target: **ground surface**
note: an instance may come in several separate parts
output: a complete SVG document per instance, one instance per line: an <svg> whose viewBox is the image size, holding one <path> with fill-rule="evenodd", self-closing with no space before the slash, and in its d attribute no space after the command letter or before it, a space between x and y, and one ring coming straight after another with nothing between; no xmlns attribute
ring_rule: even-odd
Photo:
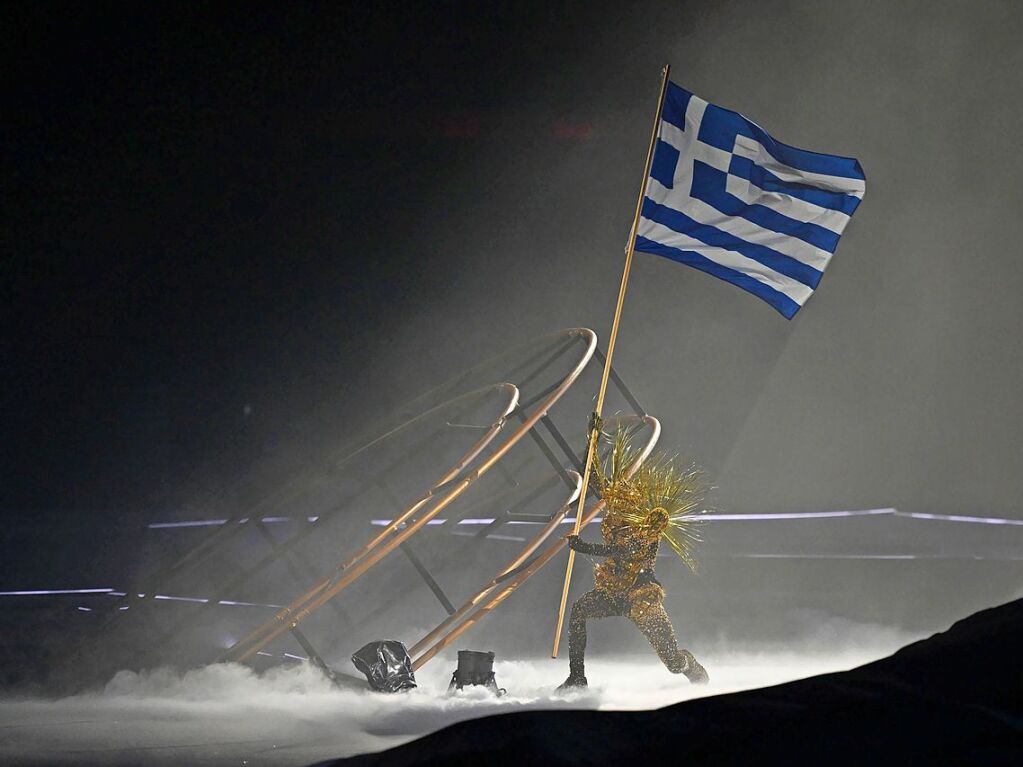
<svg viewBox="0 0 1023 767"><path fill-rule="evenodd" d="M388 751L322 763L319 767L453 767L484 764L495 767L543 764L547 767L591 767L640 761L646 767L677 765L701 766L822 764L860 766L871 763L945 765L1020 765L1023 757L1023 598L958 620L949 630L910 644L890 656L848 671L820 675L771 687L701 698L651 710L616 712L577 710L530 711L463 722Z"/></svg>
<svg viewBox="0 0 1023 767"><path fill-rule="evenodd" d="M482 692L448 698L444 694L454 662L442 658L421 672L419 690L392 696L332 689L317 672L305 667L281 668L260 677L240 666L212 666L181 674L165 670L139 675L122 671L102 692L57 700L24 699L0 701L0 762L6 765L252 765L300 765L395 746L462 720L530 709L571 708L611 710L660 707L692 698L759 687L820 673L849 668L895 650L896 634L885 634L882 643L872 647L801 654L773 652L758 654L721 650L702 658L713 676L711 686L692 688L684 679L668 674L652 656L636 656L617 662L605 657L592 662L587 670L593 687L585 693L560 697L553 689L566 676L566 660L498 661L497 680L509 693L499 701Z"/></svg>

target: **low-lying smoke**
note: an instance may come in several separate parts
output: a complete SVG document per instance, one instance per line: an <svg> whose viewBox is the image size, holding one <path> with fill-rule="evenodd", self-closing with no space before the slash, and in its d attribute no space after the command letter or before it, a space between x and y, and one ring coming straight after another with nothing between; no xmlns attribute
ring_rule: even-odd
<svg viewBox="0 0 1023 767"><path fill-rule="evenodd" d="M0 758L5 764L204 765L302 765L325 759L391 747L461 720L533 708L638 709L660 707L692 698L770 685L820 673L846 669L887 654L911 638L895 630L840 620L821 621L809 616L804 638L783 648L760 652L721 644L699 656L711 673L711 685L693 688L684 678L669 674L652 655L597 656L588 663L589 690L563 695L554 689L566 674L567 662L563 659L499 660L495 667L497 681L508 693L497 699L481 688L445 695L454 660L446 655L420 671L418 690L387 696L356 689L338 689L307 663L275 668L261 675L242 665L218 664L181 672L165 668L116 674L100 692L53 700L30 698L0 702Z"/></svg>

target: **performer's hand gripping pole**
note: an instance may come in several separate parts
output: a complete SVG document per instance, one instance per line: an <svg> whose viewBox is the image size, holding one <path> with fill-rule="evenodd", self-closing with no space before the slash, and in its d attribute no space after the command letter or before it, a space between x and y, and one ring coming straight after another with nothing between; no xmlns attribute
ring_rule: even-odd
<svg viewBox="0 0 1023 767"><path fill-rule="evenodd" d="M633 257L635 240L656 140L659 130L663 105L667 87L670 65L665 65L662 71L662 80L644 170L629 237L625 252L625 263L614 315L605 362L594 412L591 417L586 458L574 527L574 534L580 534L589 484L600 435L600 422L625 295ZM571 581L575 551L570 549L558 614L551 657L557 658Z"/></svg>

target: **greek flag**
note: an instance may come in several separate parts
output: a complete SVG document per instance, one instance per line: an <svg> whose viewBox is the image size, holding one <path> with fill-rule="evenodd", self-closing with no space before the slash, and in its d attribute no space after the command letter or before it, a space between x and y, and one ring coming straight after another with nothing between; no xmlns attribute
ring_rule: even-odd
<svg viewBox="0 0 1023 767"><path fill-rule="evenodd" d="M740 114L710 104L669 81L662 110L660 125L635 242L635 249L679 261L741 287L763 299L790 320L815 290L846 226L865 193L865 177L858 160L801 150L778 142L757 125Z"/></svg>

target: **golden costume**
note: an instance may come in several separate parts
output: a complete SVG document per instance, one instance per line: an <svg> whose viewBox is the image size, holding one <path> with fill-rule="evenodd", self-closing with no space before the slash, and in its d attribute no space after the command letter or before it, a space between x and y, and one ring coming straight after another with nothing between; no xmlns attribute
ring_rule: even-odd
<svg viewBox="0 0 1023 767"><path fill-rule="evenodd" d="M703 496L703 479L695 467L678 469L673 460L662 457L649 460L632 473L631 469L635 459L624 433L616 437L607 464L596 461L594 480L606 506L601 528L604 544L587 543L574 535L569 537L570 548L582 554L607 558L594 567L595 588L577 599L572 606L569 623L570 675L562 687L581 687L587 684L584 671L587 620L614 616L627 617L634 622L651 644L670 672L684 674L692 683L706 683L708 674L688 650L679 648L672 624L663 606L665 591L653 573L660 540L665 538L686 564L695 569L691 551L697 539L692 527L700 511L697 507Z"/></svg>

